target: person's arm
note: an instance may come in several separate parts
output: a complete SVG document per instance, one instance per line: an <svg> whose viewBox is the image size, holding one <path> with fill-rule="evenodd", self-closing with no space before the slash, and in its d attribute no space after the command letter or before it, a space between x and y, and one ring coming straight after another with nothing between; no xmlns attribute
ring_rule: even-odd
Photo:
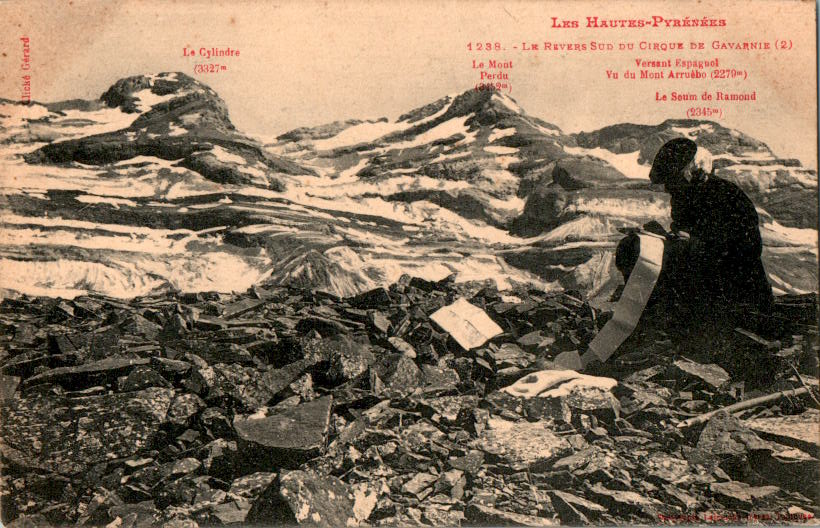
<svg viewBox="0 0 820 528"><path fill-rule="evenodd" d="M683 231L691 233L695 225L695 221L696 217L691 200L684 195L671 195L670 200L671 216L672 222L669 230L675 233Z"/></svg>

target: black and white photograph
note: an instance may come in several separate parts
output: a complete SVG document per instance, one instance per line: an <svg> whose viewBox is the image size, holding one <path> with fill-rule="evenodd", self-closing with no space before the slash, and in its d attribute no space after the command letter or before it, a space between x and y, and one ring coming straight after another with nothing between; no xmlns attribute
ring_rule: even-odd
<svg viewBox="0 0 820 528"><path fill-rule="evenodd" d="M475 526L816 525L820 507L820 402L818 321L817 4L789 0L761 1L300 1L10 0L0 8L0 527L196 528L200 526L447 527Z"/></svg>

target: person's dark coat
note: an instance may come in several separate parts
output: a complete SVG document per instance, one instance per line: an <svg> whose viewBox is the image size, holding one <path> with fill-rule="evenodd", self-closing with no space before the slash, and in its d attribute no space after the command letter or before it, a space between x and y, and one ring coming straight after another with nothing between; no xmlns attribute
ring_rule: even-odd
<svg viewBox="0 0 820 528"><path fill-rule="evenodd" d="M766 313L771 309L772 293L762 261L762 241L760 233L758 215L752 202L738 186L733 183L711 175L702 176L680 191L671 193L672 230L687 231L691 237L684 257L689 260L690 271L695 291L707 296L714 309L751 310Z"/></svg>

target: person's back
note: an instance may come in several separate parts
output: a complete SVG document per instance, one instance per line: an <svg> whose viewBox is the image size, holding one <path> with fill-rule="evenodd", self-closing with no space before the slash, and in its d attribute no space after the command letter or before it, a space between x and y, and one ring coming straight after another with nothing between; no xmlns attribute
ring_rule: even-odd
<svg viewBox="0 0 820 528"><path fill-rule="evenodd" d="M718 313L727 309L734 312L742 312L749 309L762 313L769 313L772 303L772 293L762 262L762 241L759 229L757 212L752 202L738 186L733 183L711 175L704 175L691 181L684 194L672 197L672 215L675 228L689 233L690 237L686 258L689 259L696 290L701 290Z"/></svg>

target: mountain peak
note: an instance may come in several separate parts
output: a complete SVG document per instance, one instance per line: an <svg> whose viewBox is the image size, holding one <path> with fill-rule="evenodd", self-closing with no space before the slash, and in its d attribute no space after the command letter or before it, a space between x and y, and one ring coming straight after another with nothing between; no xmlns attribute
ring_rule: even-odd
<svg viewBox="0 0 820 528"><path fill-rule="evenodd" d="M101 95L100 99L110 107L120 107L125 113L134 113L147 111L155 103L192 93L201 93L219 99L218 95L211 88L187 75L180 72L163 72L163 73L132 76L118 80Z"/></svg>

